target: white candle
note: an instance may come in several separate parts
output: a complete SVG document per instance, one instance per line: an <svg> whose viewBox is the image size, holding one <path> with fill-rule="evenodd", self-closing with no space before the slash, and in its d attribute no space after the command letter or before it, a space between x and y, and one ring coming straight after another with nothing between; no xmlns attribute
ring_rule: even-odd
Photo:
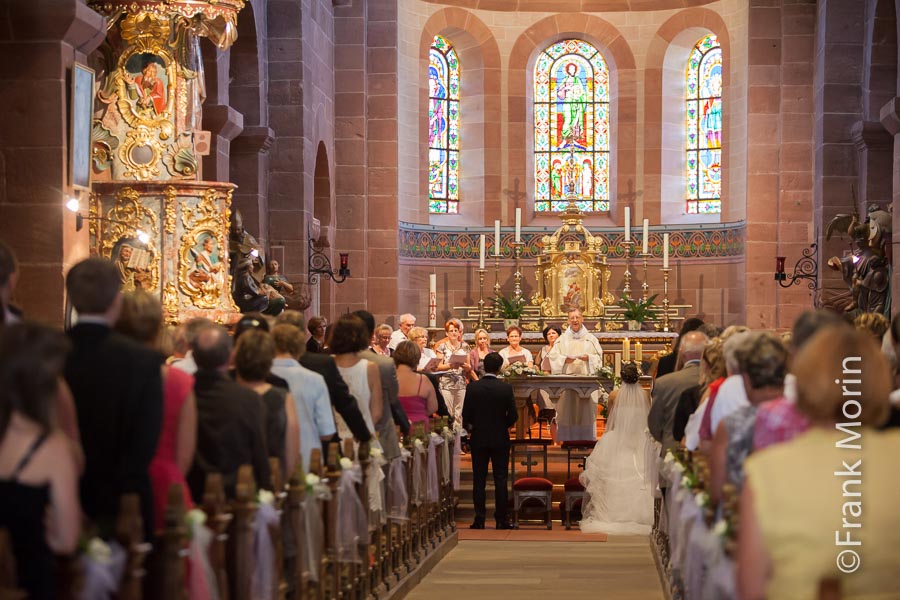
<svg viewBox="0 0 900 600"><path fill-rule="evenodd" d="M620 377L621 373L621 358L622 358L620 353L615 353L615 375L616 377Z"/></svg>
<svg viewBox="0 0 900 600"><path fill-rule="evenodd" d="M630 362L630 342L627 337L623 339L623 359L625 363Z"/></svg>
<svg viewBox="0 0 900 600"><path fill-rule="evenodd" d="M626 206L624 210L625 234L625 242L630 241L631 237L630 218L630 207Z"/></svg>
<svg viewBox="0 0 900 600"><path fill-rule="evenodd" d="M644 255L648 254L649 232L649 219L644 218L643 221L643 229L642 252Z"/></svg>
<svg viewBox="0 0 900 600"><path fill-rule="evenodd" d="M500 220L495 220L494 224L495 230L495 240L494 255L500 257Z"/></svg>
<svg viewBox="0 0 900 600"><path fill-rule="evenodd" d="M429 327L436 328L436 274L430 274L429 279L430 288L429 295Z"/></svg>
<svg viewBox="0 0 900 600"><path fill-rule="evenodd" d="M516 208L515 219L515 239L517 243L521 243L521 208Z"/></svg>
<svg viewBox="0 0 900 600"><path fill-rule="evenodd" d="M669 268L669 233L664 233L663 239L664 251L663 264L663 268Z"/></svg>
<svg viewBox="0 0 900 600"><path fill-rule="evenodd" d="M635 359L639 366L642 362L642 344L638 341L639 342L635 342Z"/></svg>
<svg viewBox="0 0 900 600"><path fill-rule="evenodd" d="M485 267L485 252L486 244L485 235L481 233L480 238L480 253L479 258L480 256L479 268L483 270Z"/></svg>

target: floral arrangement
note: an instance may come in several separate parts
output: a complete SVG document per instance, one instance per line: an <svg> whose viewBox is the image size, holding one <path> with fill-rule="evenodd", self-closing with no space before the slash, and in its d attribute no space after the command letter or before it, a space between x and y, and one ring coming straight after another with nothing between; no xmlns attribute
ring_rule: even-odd
<svg viewBox="0 0 900 600"><path fill-rule="evenodd" d="M542 376L546 374L534 366L529 367L525 362L516 362L510 364L502 373L504 378L531 376Z"/></svg>
<svg viewBox="0 0 900 600"><path fill-rule="evenodd" d="M268 490L262 489L258 491L257 498L258 504L263 505L273 505L275 498L274 494Z"/></svg>
<svg viewBox="0 0 900 600"><path fill-rule="evenodd" d="M342 457L339 462L340 466L342 470L350 470L353 466L353 462L350 458L346 457Z"/></svg>
<svg viewBox="0 0 900 600"><path fill-rule="evenodd" d="M614 389L621 386L621 379L610 366L604 365L597 369L595 373L596 378L602 382L605 381L612 381Z"/></svg>

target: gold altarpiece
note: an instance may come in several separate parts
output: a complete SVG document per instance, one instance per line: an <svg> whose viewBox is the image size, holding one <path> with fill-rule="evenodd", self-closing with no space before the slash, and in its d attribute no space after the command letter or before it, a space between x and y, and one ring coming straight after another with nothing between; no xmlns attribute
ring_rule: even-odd
<svg viewBox="0 0 900 600"><path fill-rule="evenodd" d="M604 316L606 307L616 302L608 287L610 273L605 254L602 249L604 243L601 238L593 236L583 223L584 215L571 200L566 210L560 217L564 223L553 234L542 237L542 248L537 260L535 275L537 290L531 298L532 305L540 307L540 316L565 318L569 308L576 307L581 309L585 317L600 318Z"/></svg>

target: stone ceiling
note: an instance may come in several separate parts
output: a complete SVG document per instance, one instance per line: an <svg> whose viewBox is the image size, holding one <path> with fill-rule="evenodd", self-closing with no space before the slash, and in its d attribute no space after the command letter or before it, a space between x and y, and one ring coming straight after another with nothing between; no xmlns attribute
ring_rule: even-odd
<svg viewBox="0 0 900 600"><path fill-rule="evenodd" d="M464 8L498 11L549 12L599 12L664 10L685 8L710 4L716 0L424 0L431 3Z"/></svg>

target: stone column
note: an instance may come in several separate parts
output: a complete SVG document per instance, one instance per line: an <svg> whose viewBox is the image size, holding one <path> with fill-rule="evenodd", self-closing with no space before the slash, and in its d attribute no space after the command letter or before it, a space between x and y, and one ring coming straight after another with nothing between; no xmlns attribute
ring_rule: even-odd
<svg viewBox="0 0 900 600"><path fill-rule="evenodd" d="M895 207L900 200L900 143L898 143L898 135L900 135L900 97L895 97L883 106L880 113L881 123L894 141L892 155L893 168L892 187L892 201ZM896 308L900 305L900 275L893 259L891 264L894 264L891 283L891 305ZM896 209L893 213L893 223L891 245L891 259L896 254L895 250L900 242L900 214Z"/></svg>
<svg viewBox="0 0 900 600"><path fill-rule="evenodd" d="M74 62L86 63L86 57L103 41L106 31L105 20L79 0L5 0L0 15L0 128L0 236L17 254L20 271L19 283L14 300L20 303L30 318L61 325L64 317L64 274L68 267L88 254L87 233L75 234L74 215L64 209L66 198L72 194L68 173L69 138L67 113L70 100L70 72Z"/></svg>
<svg viewBox="0 0 900 600"><path fill-rule="evenodd" d="M857 195L858 207L861 215L865 214L865 208L872 203L877 203L886 209L892 201L892 188L891 183L893 139L881 122L861 121L854 125L850 132L857 151L859 170L859 183Z"/></svg>

